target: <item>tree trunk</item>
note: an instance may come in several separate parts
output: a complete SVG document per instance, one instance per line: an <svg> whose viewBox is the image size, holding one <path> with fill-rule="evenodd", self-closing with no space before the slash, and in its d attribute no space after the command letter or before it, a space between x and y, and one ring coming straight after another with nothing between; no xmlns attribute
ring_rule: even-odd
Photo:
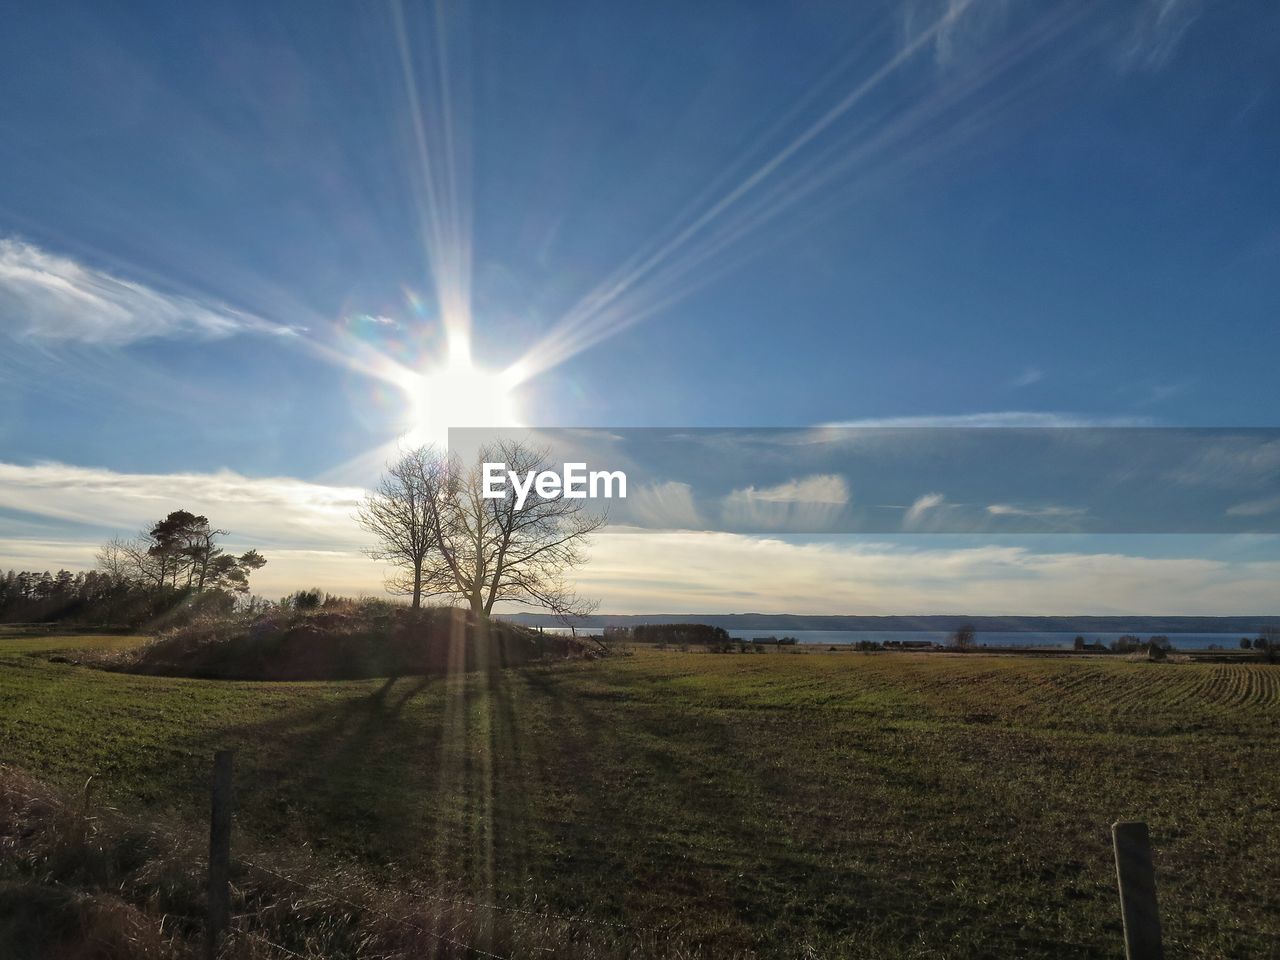
<svg viewBox="0 0 1280 960"><path fill-rule="evenodd" d="M412 600L412 609L420 609L421 605L422 574L421 569L421 563L414 565L414 576Z"/></svg>

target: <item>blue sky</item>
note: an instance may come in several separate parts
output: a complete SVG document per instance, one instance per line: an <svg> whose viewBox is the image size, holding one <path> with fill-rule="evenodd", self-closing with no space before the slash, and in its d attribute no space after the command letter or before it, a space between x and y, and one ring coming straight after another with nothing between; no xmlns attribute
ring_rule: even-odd
<svg viewBox="0 0 1280 960"><path fill-rule="evenodd" d="M478 371L520 371L508 411L524 425L794 426L894 418L1218 426L1276 426L1280 288L1280 9L1265 3L1203 4L1187 0L1043 4L973 2L753 4L405 4L31 5L9 12L0 48L0 456L0 555L51 566L85 563L85 544L138 518L109 498L66 507L87 488L128 489L142 504L180 495L184 475L282 482L263 495L316 506L333 525L397 436L453 411L425 410L421 385L403 372L438 373L462 341ZM273 527L263 533L280 550L320 550L324 544ZM1187 541L1185 559L1236 555L1228 544ZM334 587L377 586L375 572L331 574ZM269 524L229 499L214 501L234 519ZM269 569L307 576L301 560Z"/></svg>

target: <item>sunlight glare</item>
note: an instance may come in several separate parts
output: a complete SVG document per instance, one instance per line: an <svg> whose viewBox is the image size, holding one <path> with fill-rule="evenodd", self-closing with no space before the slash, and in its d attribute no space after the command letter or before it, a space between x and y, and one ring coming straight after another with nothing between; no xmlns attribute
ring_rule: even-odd
<svg viewBox="0 0 1280 960"><path fill-rule="evenodd" d="M447 432L450 427L512 427L519 426L512 390L515 384L509 376L479 369L468 360L459 360L455 358L445 367L419 376L407 388L413 404L413 419L405 440L412 445L433 443L443 446L447 445Z"/></svg>

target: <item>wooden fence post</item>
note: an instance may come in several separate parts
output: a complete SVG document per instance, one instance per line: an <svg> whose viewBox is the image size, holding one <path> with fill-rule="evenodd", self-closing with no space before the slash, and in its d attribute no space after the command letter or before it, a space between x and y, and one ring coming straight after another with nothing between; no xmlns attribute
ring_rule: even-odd
<svg viewBox="0 0 1280 960"><path fill-rule="evenodd" d="M216 960L222 940L229 926L230 914L230 890L229 886L232 795L233 750L220 750L215 753L212 776L210 835L208 875L208 913L206 935L206 960Z"/></svg>
<svg viewBox="0 0 1280 960"><path fill-rule="evenodd" d="M1163 960L1162 936L1157 903L1154 870L1148 829L1145 822L1117 822L1112 825L1112 834L1123 920L1126 960Z"/></svg>

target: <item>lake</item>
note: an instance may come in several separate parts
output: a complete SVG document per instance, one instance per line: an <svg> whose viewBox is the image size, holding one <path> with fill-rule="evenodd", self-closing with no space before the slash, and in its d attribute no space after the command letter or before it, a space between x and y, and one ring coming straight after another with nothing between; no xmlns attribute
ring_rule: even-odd
<svg viewBox="0 0 1280 960"><path fill-rule="evenodd" d="M731 637L747 640L755 638L794 636L800 644L811 645L852 644L862 640L881 644L887 641L928 641L946 645L951 641L953 634L948 631L935 631L769 630L738 630L730 630ZM1018 631L986 632L980 631L975 634L975 646L1008 647L1012 646L1051 649L1072 649L1076 636L1083 636L1088 643L1100 642L1107 646L1125 634L1121 632L1052 632ZM1238 650L1242 634L1196 633L1167 633L1174 650L1208 650L1216 647L1226 650ZM581 634L600 633L598 628L578 628ZM548 632L569 633L568 628L548 628ZM1146 641L1151 634L1133 634Z"/></svg>

